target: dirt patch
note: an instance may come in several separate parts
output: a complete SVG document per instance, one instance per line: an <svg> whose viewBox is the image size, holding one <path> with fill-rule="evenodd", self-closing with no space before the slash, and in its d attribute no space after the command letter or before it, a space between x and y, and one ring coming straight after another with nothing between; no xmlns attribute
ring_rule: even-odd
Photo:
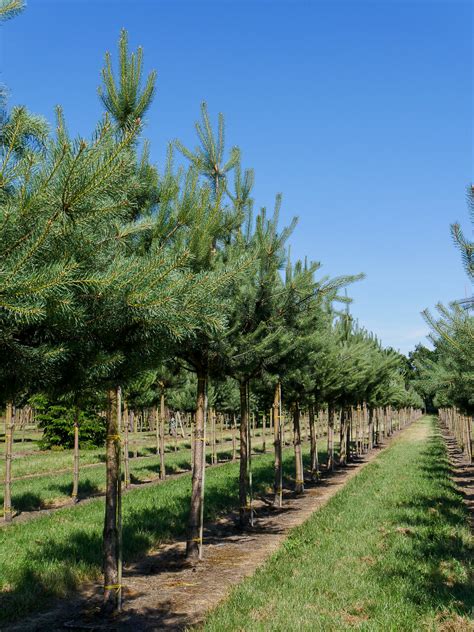
<svg viewBox="0 0 474 632"><path fill-rule="evenodd" d="M84 588L80 596L67 603L63 602L46 614L35 616L19 625L3 628L7 630L62 630L66 628L80 630L132 630L136 632L158 630L175 631L184 630L203 621L206 614L228 595L233 586L255 572L282 543L291 529L301 524L322 507L368 464L372 461L399 436L404 439L414 433L419 437L419 424L398 432L382 446L342 469L326 475L316 484L308 486L304 495L296 497L287 489L285 493L283 509L274 509L265 497L255 502L256 526L243 532L236 527L238 515L234 512L207 526L204 535L205 552L203 561L196 565L191 565L184 560L185 543L183 539L161 546L141 560L124 568L124 605L122 614L114 620L104 623L98 616L102 587L95 585ZM361 622L364 613L348 612ZM262 610L259 615L263 622L269 613Z"/></svg>

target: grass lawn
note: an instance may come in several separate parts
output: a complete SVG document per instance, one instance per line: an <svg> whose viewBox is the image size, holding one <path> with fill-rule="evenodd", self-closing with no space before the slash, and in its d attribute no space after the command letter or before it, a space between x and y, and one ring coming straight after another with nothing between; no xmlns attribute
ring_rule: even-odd
<svg viewBox="0 0 474 632"><path fill-rule="evenodd" d="M26 613L44 608L52 596L66 596L86 580L100 578L104 500L96 499L87 504L59 510L50 516L45 516L24 524L19 523L0 530L0 624L20 618ZM183 535L186 530L190 496L190 473L182 477L167 481L160 485L137 488L124 496L123 507L125 561L137 558L161 542ZM238 504L238 462L231 462L206 472L206 520L212 520L217 514L236 508ZM267 453L254 459L254 484L256 493L263 492L273 480L273 454ZM286 449L284 455L284 471L286 476L292 477L294 465L292 449Z"/></svg>
<svg viewBox="0 0 474 632"><path fill-rule="evenodd" d="M205 632L310 630L329 632L349 629L403 632L428 630L461 631L474 630L473 621L468 618L474 606L473 559L473 539L469 532L466 510L450 479L446 452L434 419L425 417L411 428L374 462L368 466L357 476L320 511L316 513L303 525L295 529L285 543L255 575L238 586L227 600L210 615L204 627Z"/></svg>

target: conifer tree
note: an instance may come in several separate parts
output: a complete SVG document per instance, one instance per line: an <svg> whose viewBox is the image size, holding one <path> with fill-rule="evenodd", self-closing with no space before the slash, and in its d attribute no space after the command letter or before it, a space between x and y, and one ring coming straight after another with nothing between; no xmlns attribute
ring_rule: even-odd
<svg viewBox="0 0 474 632"><path fill-rule="evenodd" d="M242 259L229 261L228 253L233 234L239 229L242 221L242 210L235 205L229 204L226 194L225 180L228 173L237 163L238 152L234 147L228 160L224 160L224 116L219 115L217 139L212 129L205 104L201 108L202 121L195 124L200 144L194 153L186 148L177 140L177 148L191 161L191 174L196 174L204 180L204 184L197 183L190 200L194 207L193 225L196 230L187 243L193 258L192 269L200 274L219 273L227 270L234 276L242 267ZM202 555L202 525L204 496L205 432L207 413L207 391L211 366L218 375L221 356L218 350L220 341L215 335L215 328L203 328L198 336L177 354L197 376L197 389L191 502L186 554L189 559L199 559ZM217 302L213 305L216 313L228 317L229 285L223 287Z"/></svg>

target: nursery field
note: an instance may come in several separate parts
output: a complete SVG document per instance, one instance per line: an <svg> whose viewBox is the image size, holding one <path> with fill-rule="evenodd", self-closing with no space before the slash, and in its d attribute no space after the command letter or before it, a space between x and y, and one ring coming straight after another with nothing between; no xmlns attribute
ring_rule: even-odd
<svg viewBox="0 0 474 632"><path fill-rule="evenodd" d="M270 17L253 2L250 12L209 9L189 2L172 23L160 3L110 3L62 22L78 1L63 3L52 19L38 1L0 0L0 27L5 29L14 98L0 82L0 632L71 629L152 631L267 632L363 630L377 632L474 632L473 504L474 500L474 297L461 299L441 253L442 237L433 232L452 186L453 150L432 152L416 119L417 63L442 71L453 64L427 63L429 28L408 38L401 57L391 50L413 20L396 17L397 37L380 37L381 22L360 16L364 2L354 3L362 30L336 19L341 36L326 30L326 10L313 21L324 29L324 37L301 37L306 23L288 37L301 8L320 11L320 3L282 3ZM474 282L474 245L460 223L446 224L446 238L452 237L469 280ZM376 41L376 60L404 61L408 68L377 75L377 101L372 98L374 64L359 66L357 54ZM390 154L402 170L391 177L393 194L387 196L387 161L376 159L387 145L387 130L400 136ZM398 114L409 105L413 134L390 124L392 104ZM200 102L192 134L182 117L197 94L211 99ZM134 32L121 28L115 50L101 50L114 40L110 29L130 21ZM420 93L427 100L420 117L440 105L428 88ZM429 181L447 186L430 201L425 197ZM265 17L263 39L255 32L254 12ZM360 175L344 177L348 154ZM230 117L218 110L223 86ZM286 99L272 98L275 76ZM466 193L473 220L474 185ZM276 27L279 12L287 10L281 32ZM423 323L409 320L409 303ZM439 172L410 166L437 164ZM352 44L348 57L333 54ZM350 125L354 111L364 125ZM453 54L449 46L440 46L440 55ZM425 224L415 215L426 206ZM409 58L411 43L423 47ZM281 184L290 188L288 208ZM143 35L151 56L139 44ZM359 92L371 102L358 104ZM188 91L189 78L200 87ZM264 139L279 140L257 148Z"/></svg>
<svg viewBox="0 0 474 632"><path fill-rule="evenodd" d="M209 614L203 613L202 630L360 630L471 630L473 625L469 618L474 602L472 581L474 542L469 529L467 511L452 479L445 446L435 417L423 417L394 437L393 442L344 485L322 508L293 530L278 549L255 574L234 587L228 598ZM101 533L103 526L103 500L93 499L26 523L18 522L0 531L0 619L2 626L29 621L32 613L40 614L53 606L56 598L70 597L86 586L94 587L101 577ZM124 570L152 551L185 535L190 489L190 473L153 485L133 487L123 498ZM238 508L238 462L223 462L206 470L205 525L210 525L218 518ZM255 498L266 497L271 489L273 473L272 453L254 455L253 478ZM284 486L289 492L294 485L293 450L285 447L283 461ZM184 441L181 449L168 455L171 464L189 452ZM303 447L305 473L309 473L309 445ZM174 583L190 586L176 567ZM151 590L149 611L161 607ZM112 629L133 629L133 619L120 627ZM155 457L138 458L136 463L152 461ZM227 562L239 567L239 556ZM323 463L327 456L323 449L318 456ZM156 581L156 569L149 581ZM200 582L206 584L205 573Z"/></svg>
<svg viewBox="0 0 474 632"><path fill-rule="evenodd" d="M203 629L212 632L251 630L401 630L406 631L435 630L474 630L474 620L470 618L474 604L473 564L474 542L469 527L466 508L452 481L445 447L434 418L426 417L410 428L386 451L370 464L324 507L299 528L295 529L285 543L261 570L234 590L230 598L208 617Z"/></svg>
<svg viewBox="0 0 474 632"><path fill-rule="evenodd" d="M13 481L12 504L16 512L28 512L60 506L71 502L73 451L67 449L59 451L39 450L37 444L41 434L37 432L30 432L30 443L18 441L15 445L13 468L14 475ZM155 433L143 432L136 435L130 442L130 478L132 486L159 481L160 465L160 457L157 453ZM104 447L80 451L80 459L79 500L104 493L106 476L104 464L106 459ZM189 438L165 441L165 470L167 475L182 473L191 470L191 446ZM232 440L229 432L224 432L214 446L218 462L232 459ZM0 502L3 506L4 492L4 454L0 458L0 497ZM262 450L263 439L261 429L254 432L253 449L257 453ZM212 446L208 445L206 449L206 460L212 462ZM268 448L268 436L265 442ZM0 517L3 512L0 506Z"/></svg>
<svg viewBox="0 0 474 632"><path fill-rule="evenodd" d="M0 623L18 619L33 610L41 610L52 597L69 595L85 581L99 579L101 572L101 538L103 526L104 503L101 498L90 502L59 510L53 514L23 524L19 523L0 530ZM151 548L185 533L190 491L190 474L158 484L134 489L123 497L123 526L124 560L128 562L144 554ZM238 507L238 463L227 463L206 471L208 498L205 507L205 521L213 520L218 514ZM273 471L272 454L266 454L255 458L253 483L256 494L264 493L271 483ZM291 448L284 451L284 475L291 479L293 461Z"/></svg>

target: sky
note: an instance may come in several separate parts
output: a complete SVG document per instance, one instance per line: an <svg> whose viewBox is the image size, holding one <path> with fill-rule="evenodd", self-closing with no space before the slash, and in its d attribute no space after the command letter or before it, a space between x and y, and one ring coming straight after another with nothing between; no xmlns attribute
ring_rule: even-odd
<svg viewBox="0 0 474 632"><path fill-rule="evenodd" d="M472 86L472 3L453 0L304 1L300 0L30 0L23 14L0 27L0 80L9 89L9 104L24 104L53 122L55 105L62 105L70 132L89 137L103 111L97 93L105 50L115 57L121 27L128 29L131 48L144 47L145 71L158 70L156 98L146 117L145 136L150 140L152 161L162 168L168 142L178 137L186 146L196 146L194 127L201 101L206 101L214 121L219 111L225 114L227 147L240 146L244 167L255 168L254 204L272 209L276 193L283 193L282 226L298 215L299 221L290 241L292 257L322 262L321 274L332 276L364 272L367 278L349 288L354 316L386 344L407 353L419 342L426 344L427 327L420 314L424 308L470 295L472 290L450 235L449 224L459 219L470 236L465 188L472 182Z"/></svg>

